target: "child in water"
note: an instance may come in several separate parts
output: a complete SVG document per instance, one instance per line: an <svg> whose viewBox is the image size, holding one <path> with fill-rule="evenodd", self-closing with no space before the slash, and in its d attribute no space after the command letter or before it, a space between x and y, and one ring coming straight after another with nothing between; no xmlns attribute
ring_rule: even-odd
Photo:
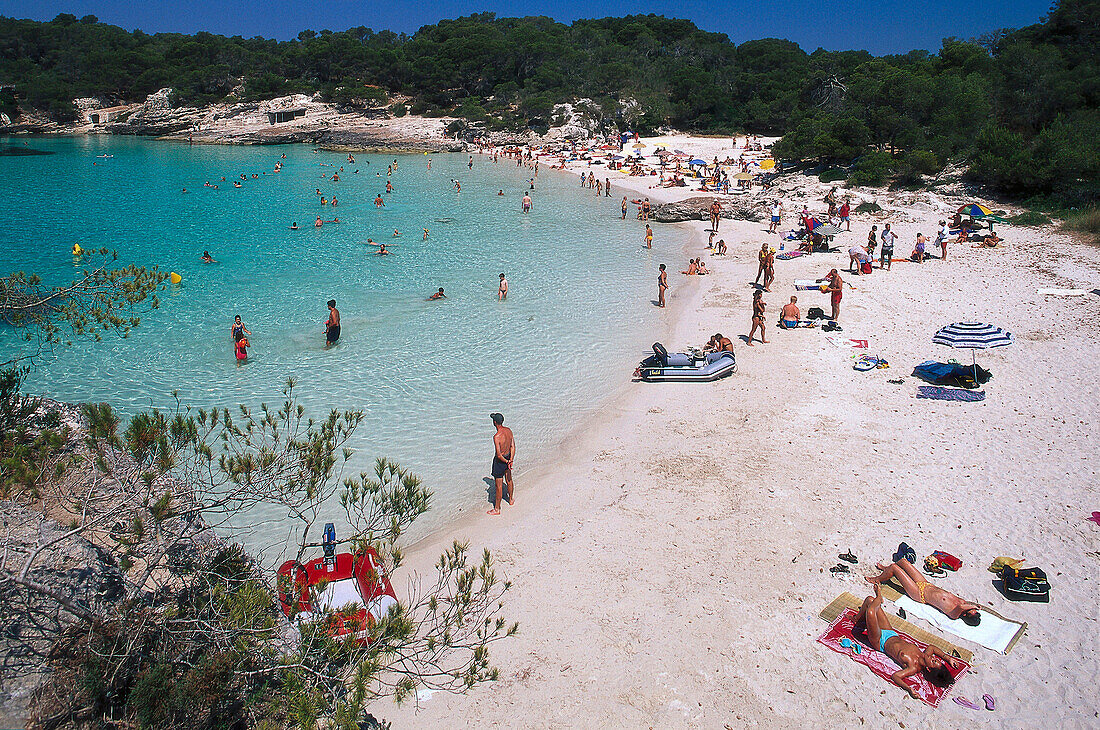
<svg viewBox="0 0 1100 730"><path fill-rule="evenodd" d="M246 348L249 346L248 338L243 336L235 342L235 352L238 365L242 364L246 361L248 356Z"/></svg>

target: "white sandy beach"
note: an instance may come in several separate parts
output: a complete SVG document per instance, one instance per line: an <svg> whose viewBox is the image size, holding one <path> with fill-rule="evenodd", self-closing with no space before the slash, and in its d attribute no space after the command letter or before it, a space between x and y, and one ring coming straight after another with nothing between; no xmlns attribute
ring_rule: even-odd
<svg viewBox="0 0 1100 730"><path fill-rule="evenodd" d="M1006 242L994 250L952 243L948 262L902 263L860 278L846 274L848 245L863 242L872 223L891 222L899 235L896 256L906 255L918 230L933 236L937 221L968 199L943 197L939 210L917 194L856 191L857 199L877 198L886 211L875 218L853 214L852 232L836 239L842 251L777 262L767 316L769 344L748 348L738 336L748 333L756 251L764 240L780 244L764 223L722 220L719 234L730 246L726 258L708 255L703 223L695 223L691 256L703 256L714 274L687 282L685 255L664 249L671 285L669 350L701 344L717 330L734 340L739 369L732 377L712 384L629 384L630 372L622 373L625 394L592 424L580 424L555 463L525 469L520 431L516 505L495 518L479 514L407 552L406 567L428 573L441 548L457 538L494 551L499 575L515 583L506 600L506 617L520 621L520 634L492 650L502 680L461 695L434 694L399 708L383 701L372 710L398 727L577 727L581 728L902 727L1100 727L1100 662L1091 651L1100 631L1100 527L1084 519L1100 505L1097 489L1098 380L1100 296L1041 297L1039 287L1100 287L1100 248L1045 228L999 227ZM922 557L939 548L962 558L963 570L933 582L1029 625L1022 640L1006 656L945 635L974 653L974 669L951 692L977 701L986 692L998 700L995 712L968 710L949 701L934 710L815 641L827 626L816 614L842 591L869 595L864 578L904 540ZM959 319L989 322L1016 333L1015 346L979 353L978 361L994 374L983 403L917 400L913 366L927 359L969 361L970 354L931 344L936 329ZM845 290L839 337L869 340L868 353L888 358L891 368L863 373L852 370L852 349L833 346L819 329L778 330L773 326L796 278L817 278L836 266L853 289ZM1016 556L1046 570L1053 586L1051 604L1011 603L995 590L985 566L998 555ZM611 174L614 202L631 189L656 201L700 195L687 189L649 190L652 179ZM705 159L729 154L730 139L664 139ZM812 180L802 198L784 194L786 230L805 201L817 212L825 187ZM851 575L837 577L827 571L848 548L860 558ZM799 305L828 307L827 295L799 291ZM486 467L492 453L486 420Z"/></svg>

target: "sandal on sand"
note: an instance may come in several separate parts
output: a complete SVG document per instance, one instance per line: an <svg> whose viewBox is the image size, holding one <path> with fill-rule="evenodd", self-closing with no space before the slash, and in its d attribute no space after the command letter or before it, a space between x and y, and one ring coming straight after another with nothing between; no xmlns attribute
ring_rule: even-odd
<svg viewBox="0 0 1100 730"><path fill-rule="evenodd" d="M838 556L838 558L847 562L854 564L858 563L858 557L851 553L850 548L849 551L845 553Z"/></svg>
<svg viewBox="0 0 1100 730"><path fill-rule="evenodd" d="M966 698L961 696L957 696L953 698L954 702L962 706L975 710L979 710L981 709L978 705Z"/></svg>
<svg viewBox="0 0 1100 730"><path fill-rule="evenodd" d="M993 711L995 708L995 701L993 697L989 694L984 694L982 698L988 711Z"/></svg>
<svg viewBox="0 0 1100 730"><path fill-rule="evenodd" d="M838 573L851 573L847 565L838 564L831 568L830 567L830 572L835 574Z"/></svg>

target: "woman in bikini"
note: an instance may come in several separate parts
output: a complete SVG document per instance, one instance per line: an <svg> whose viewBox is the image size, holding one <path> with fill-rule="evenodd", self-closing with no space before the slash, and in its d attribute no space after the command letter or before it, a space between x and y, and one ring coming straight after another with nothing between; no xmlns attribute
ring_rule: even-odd
<svg viewBox="0 0 1100 730"><path fill-rule="evenodd" d="M753 308L752 324L750 332L748 336L748 345L753 347L753 338L758 328L761 334L761 342L766 344L765 323L764 319L766 307L766 303L762 299L762 290L756 290L753 295L752 310Z"/></svg>
<svg viewBox="0 0 1100 730"><path fill-rule="evenodd" d="M928 582L922 574L906 559L903 558L888 566L880 564L876 565L882 572L878 577L867 577L867 581L876 586L895 577L910 599L934 607L952 619L961 619L970 626L977 626L981 621L979 604L965 601L959 597Z"/></svg>
<svg viewBox="0 0 1100 730"><path fill-rule="evenodd" d="M903 681L909 677L923 673L938 682L946 682L951 675L946 669L959 666L957 660L949 656L937 647L930 645L923 651L914 643L891 628L889 617L882 608L882 598L879 585L875 584L875 596L865 598L855 621L856 630L862 630L871 646L894 660L901 668L891 676L891 681L906 691L913 697L919 699L918 693Z"/></svg>

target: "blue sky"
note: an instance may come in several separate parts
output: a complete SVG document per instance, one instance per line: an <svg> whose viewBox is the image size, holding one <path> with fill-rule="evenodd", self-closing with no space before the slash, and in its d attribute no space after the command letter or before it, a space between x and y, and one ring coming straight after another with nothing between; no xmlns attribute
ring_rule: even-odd
<svg viewBox="0 0 1100 730"><path fill-rule="evenodd" d="M653 0L644 3L615 0L580 2L519 3L494 0L438 0L430 3L370 0L190 0L186 2L157 0L0 0L0 15L48 21L63 11L80 17L91 13L104 22L152 33L163 31L192 33L201 30L228 35L259 36L289 39L305 28L339 30L361 25L380 30L411 33L440 19L487 11L503 17L547 15L566 24L574 19L652 13L692 20L703 29L727 34L736 43L769 36L791 39L810 52L821 46L830 50L864 49L876 54L905 52L914 49L937 50L944 36L973 37L991 30L1025 26L1039 21L1049 10L1052 0L922 2L917 0L771 0L766 2L739 0Z"/></svg>

